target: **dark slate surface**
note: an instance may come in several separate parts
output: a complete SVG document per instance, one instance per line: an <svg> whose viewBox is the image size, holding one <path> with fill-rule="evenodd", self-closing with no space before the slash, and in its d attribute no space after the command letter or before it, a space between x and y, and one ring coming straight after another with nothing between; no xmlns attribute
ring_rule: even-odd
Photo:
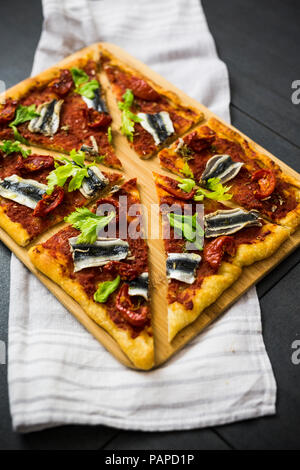
<svg viewBox="0 0 300 470"><path fill-rule="evenodd" d="M22 436L12 432L8 404L6 366L0 364L0 449L183 449L300 449L299 425L300 419L300 367L291 363L291 343L300 336L300 293L299 289L300 265L300 250L296 250L257 286L261 304L264 338L278 384L278 408L277 415L214 428L179 432L153 433L127 432L101 426L66 426ZM299 128L300 106L293 105L290 98L292 81L300 78L299 37L300 4L295 0L274 0L270 2L266 0L203 0L203 6L221 58L225 61L229 69L232 97L231 110L233 124L300 172L300 139ZM42 22L40 0L23 1L11 0L0 4L1 79L9 87L29 75L34 51L38 41ZM0 242L0 282L2 294L0 298L0 340L7 342L8 293L9 289L9 252Z"/></svg>

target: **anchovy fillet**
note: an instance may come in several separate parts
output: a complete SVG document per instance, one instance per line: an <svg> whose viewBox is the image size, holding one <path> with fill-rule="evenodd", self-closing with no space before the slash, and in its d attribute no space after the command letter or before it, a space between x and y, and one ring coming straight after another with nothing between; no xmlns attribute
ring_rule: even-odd
<svg viewBox="0 0 300 470"><path fill-rule="evenodd" d="M99 88L94 91L94 98L90 99L84 96L82 96L82 98L86 104L88 108L90 108L94 109L99 112L109 113L106 104L104 100L101 96L100 88Z"/></svg>
<svg viewBox="0 0 300 470"><path fill-rule="evenodd" d="M206 183L208 179L213 178L219 178L222 184L234 178L239 172L244 163L240 162L234 162L229 155L223 155L215 155L208 160L206 164L206 167L201 177L201 182Z"/></svg>
<svg viewBox="0 0 300 470"><path fill-rule="evenodd" d="M106 264L110 261L118 261L126 258L130 254L129 249L129 245L127 242L120 239L106 239L98 240L93 244L86 244L76 243L78 237L73 237L69 239L74 265L74 273L86 268L102 266Z"/></svg>
<svg viewBox="0 0 300 470"><path fill-rule="evenodd" d="M12 176L4 178L2 181L0 178L0 196L14 201L29 208L34 209L39 201L41 200L47 189L47 185L38 182L34 180L28 179L24 179L16 175L12 175Z"/></svg>
<svg viewBox="0 0 300 470"><path fill-rule="evenodd" d="M188 284L192 284L195 280L195 272L201 260L201 256L197 254L191 253L169 253L166 263L166 267L167 277L170 279L175 279Z"/></svg>
<svg viewBox="0 0 300 470"><path fill-rule="evenodd" d="M262 225L259 219L260 215L258 211L254 210L248 211L242 209L236 208L238 209L224 210L219 210L213 213L205 215L204 219L205 237L208 238L213 237L217 237L221 235L227 235L232 234L246 227L260 226Z"/></svg>
<svg viewBox="0 0 300 470"><path fill-rule="evenodd" d="M145 130L151 134L154 139L156 145L158 145L165 141L168 137L174 133L174 128L168 112L163 111L155 114L151 114L139 113L136 115L143 120L140 123Z"/></svg>
<svg viewBox="0 0 300 470"><path fill-rule="evenodd" d="M149 276L147 272L146 272L141 274L141 275L129 282L129 287L128 292L130 296L140 296L148 300L148 292Z"/></svg>
<svg viewBox="0 0 300 470"><path fill-rule="evenodd" d="M108 179L105 177L97 166L92 166L87 169L89 176L88 178L84 178L80 191L84 197L89 198L94 197L98 192L103 190L108 184Z"/></svg>
<svg viewBox="0 0 300 470"><path fill-rule="evenodd" d="M37 133L41 133L46 136L53 136L57 131L59 127L60 119L60 113L63 100L59 100L53 99L52 101L48 102L42 104L37 107L37 112L41 115L34 118L30 121L28 128L31 132Z"/></svg>

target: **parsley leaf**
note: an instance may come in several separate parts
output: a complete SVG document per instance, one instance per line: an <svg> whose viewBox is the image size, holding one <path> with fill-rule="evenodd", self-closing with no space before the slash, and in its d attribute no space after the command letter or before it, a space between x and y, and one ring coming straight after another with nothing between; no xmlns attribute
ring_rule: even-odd
<svg viewBox="0 0 300 470"><path fill-rule="evenodd" d="M110 281L105 281L98 284L98 286L97 290L94 294L94 300L97 302L101 303L105 303L107 300L110 294L114 292L118 287L120 283L120 276L118 275L114 280Z"/></svg>
<svg viewBox="0 0 300 470"><path fill-rule="evenodd" d="M76 88L83 84L84 83L88 82L89 78L89 77L84 70L74 67L72 69L71 67L71 72L73 80L74 83Z"/></svg>
<svg viewBox="0 0 300 470"><path fill-rule="evenodd" d="M21 147L18 142L10 140L4 140L2 145L0 145L0 150L4 152L7 156L8 155L15 152L19 152L22 154L23 158L27 158L31 153L31 151L30 149L26 150Z"/></svg>
<svg viewBox="0 0 300 470"><path fill-rule="evenodd" d="M203 250L203 244L196 239L199 237L203 237L204 232L201 226L197 220L197 212L193 216L189 215L184 215L172 213L168 213L167 216L169 220L170 226L174 228L178 233L182 234L185 239L190 242L195 243L195 247L199 250Z"/></svg>
<svg viewBox="0 0 300 470"><path fill-rule="evenodd" d="M75 89L74 91L79 94L84 96L89 99L93 99L95 95L95 90L99 88L99 83L98 81L94 79L90 81L89 82L89 77L84 70L74 67L72 69L71 67L71 72L74 84L75 84Z"/></svg>
<svg viewBox="0 0 300 470"><path fill-rule="evenodd" d="M15 140L20 141L21 143L29 145L29 143L19 132L16 126L11 126L13 130Z"/></svg>
<svg viewBox="0 0 300 470"><path fill-rule="evenodd" d="M11 127L16 126L27 121L29 121L34 118L40 116L40 114L36 112L36 108L35 104L33 104L29 106L25 106L19 105L17 109L16 108L15 119L8 125Z"/></svg>
<svg viewBox="0 0 300 470"><path fill-rule="evenodd" d="M123 95L122 97L123 101L118 103L119 109L123 110L130 109L130 108L133 104L134 100L134 95L131 89L126 89L126 91Z"/></svg>
<svg viewBox="0 0 300 470"><path fill-rule="evenodd" d="M194 152L186 145L188 144L184 144L182 145L176 149L176 153L180 154L182 157L188 160L189 159L191 159Z"/></svg>
<svg viewBox="0 0 300 470"><path fill-rule="evenodd" d="M92 80L79 86L79 87L75 89L75 92L79 94L84 96L89 99L93 99L95 95L95 90L99 88L99 83L96 79Z"/></svg>
<svg viewBox="0 0 300 470"><path fill-rule="evenodd" d="M178 178L179 183L178 186L179 188L185 192L189 193L193 189L195 185L195 181L192 179L187 178L183 179L182 178Z"/></svg>
<svg viewBox="0 0 300 470"><path fill-rule="evenodd" d="M112 129L110 125L108 128L107 134L108 136L108 141L111 145L112 141Z"/></svg>
<svg viewBox="0 0 300 470"><path fill-rule="evenodd" d="M93 165L93 164L86 166L84 162L85 155L83 151L76 151L74 148L70 153L71 160L65 157L63 159L66 163L62 165L55 163L55 169L49 173L48 177L47 175L48 185L47 194L51 194L56 186L63 187L69 177L71 179L68 186L68 191L71 192L76 190L80 188L82 184L84 178L89 176L88 173L88 167Z"/></svg>
<svg viewBox="0 0 300 470"><path fill-rule="evenodd" d="M77 209L67 217L66 216L64 220L69 223L75 228L81 232L77 239L77 243L93 244L97 239L98 232L110 223L116 215L113 211L106 216L99 216L92 212L88 208L82 207Z"/></svg>
<svg viewBox="0 0 300 470"><path fill-rule="evenodd" d="M83 151L79 150L72 149L70 153L70 156L72 160L73 161L79 166L84 167L85 154Z"/></svg>
<svg viewBox="0 0 300 470"><path fill-rule="evenodd" d="M182 169L180 171L183 175L188 176L186 177L194 178L194 176L193 172L189 166L187 162L185 162Z"/></svg>
<svg viewBox="0 0 300 470"><path fill-rule="evenodd" d="M215 200L220 201L224 200L228 200L232 198L232 194L229 194L230 187L226 186L223 186L219 178L210 178L207 182L207 186L208 190L203 188L198 189L194 198L195 201L201 201L205 198L204 197Z"/></svg>
<svg viewBox="0 0 300 470"><path fill-rule="evenodd" d="M122 97L124 101L118 102L118 106L121 111L122 109L121 126L121 133L127 137L131 142L133 141L134 125L135 122L140 122L143 120L129 110L132 105L134 100L134 96L133 92L128 88Z"/></svg>

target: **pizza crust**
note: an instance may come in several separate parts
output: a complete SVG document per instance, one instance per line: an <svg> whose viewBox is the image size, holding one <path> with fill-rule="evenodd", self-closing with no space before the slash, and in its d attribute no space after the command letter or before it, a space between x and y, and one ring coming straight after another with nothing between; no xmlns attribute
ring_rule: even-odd
<svg viewBox="0 0 300 470"><path fill-rule="evenodd" d="M12 221L6 214L3 206L0 206L0 227L5 230L6 233L19 245L23 247L27 245L31 241L31 237L24 227L20 223Z"/></svg>
<svg viewBox="0 0 300 470"><path fill-rule="evenodd" d="M12 87L0 95L0 104L4 100L10 98L18 100L25 96L33 87L41 87L49 83L50 81L59 76L60 69L67 68L84 66L89 60L93 60L99 63L100 53L100 48L98 44L93 44L93 45L82 49L64 59L53 66L43 71L35 77L30 77Z"/></svg>
<svg viewBox="0 0 300 470"><path fill-rule="evenodd" d="M241 267L250 265L256 262L267 258L273 254L280 246L285 240L289 238L290 232L288 228L282 226L271 224L266 224L262 227L263 233L270 231L271 233L267 234L264 240L258 240L249 244L242 244L238 246L236 254L232 261L233 264Z"/></svg>
<svg viewBox="0 0 300 470"><path fill-rule="evenodd" d="M37 245L28 251L29 256L33 264L42 272L55 282L81 306L87 315L103 328L114 338L121 348L137 368L147 370L152 368L154 364L154 347L153 336L150 336L146 331L142 331L136 338L132 338L129 331L124 329L118 328L106 312L105 307L92 301L87 295L79 283L63 275L62 266L65 264L63 258L55 258L51 256L50 252L41 245Z"/></svg>
<svg viewBox="0 0 300 470"><path fill-rule="evenodd" d="M195 291L195 295L193 298L193 310L187 310L180 302L174 302L168 306L168 338L170 343L178 332L191 323L203 312L203 310L216 301L221 294L238 279L242 272L241 268L226 262L222 262L217 274L211 276L205 277L200 288Z"/></svg>

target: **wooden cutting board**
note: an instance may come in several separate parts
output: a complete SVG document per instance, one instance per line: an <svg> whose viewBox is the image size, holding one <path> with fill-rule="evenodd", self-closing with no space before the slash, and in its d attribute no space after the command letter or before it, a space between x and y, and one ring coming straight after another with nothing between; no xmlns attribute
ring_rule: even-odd
<svg viewBox="0 0 300 470"><path fill-rule="evenodd" d="M167 283L165 275L165 258L162 238L148 240L151 284L150 288L155 347L155 368L165 362L208 325L223 313L249 289L280 263L285 258L300 245L300 228L280 248L273 256L244 269L242 275L215 303L205 310L195 322L187 327L178 334L170 345L167 339L167 308L166 297ZM121 160L124 167L124 174L125 178L137 177L141 196L141 201L145 206L149 215L152 204L159 204L151 171L156 171L162 174L171 174L161 169L157 156L147 161L141 160L129 146L127 140L117 130L120 126L120 114L110 88L107 78L101 72L100 77L102 84L106 86L108 103L113 119L113 137L117 155ZM35 268L32 264L27 254L27 249L31 246L24 248L20 247L0 228L0 238L8 247L25 265L85 327L109 351L122 363L130 368L134 367L115 341L85 313L83 309L68 295L58 286ZM209 118L214 117L221 119L201 104L187 95L142 63L117 46L107 43L100 44L114 54L121 60L139 70L146 76L163 87L176 93L186 105L190 105L202 110L206 118L201 124L205 123ZM300 180L300 175L266 150L241 133L260 151L266 154L279 164L286 173ZM159 217L158 210L154 210L148 220L148 234L153 227L159 228ZM55 232L62 228L63 223L53 228L33 243L34 244L44 241ZM76 57L80 56L81 50L57 64L60 68L66 65ZM39 153L56 155L55 152L38 149Z"/></svg>

